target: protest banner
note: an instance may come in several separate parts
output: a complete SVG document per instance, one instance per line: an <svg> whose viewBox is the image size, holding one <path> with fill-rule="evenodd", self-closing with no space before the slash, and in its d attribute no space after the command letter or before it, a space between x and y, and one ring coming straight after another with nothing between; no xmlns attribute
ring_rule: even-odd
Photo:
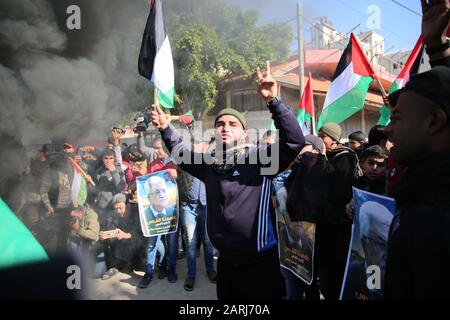
<svg viewBox="0 0 450 320"><path fill-rule="evenodd" d="M136 178L139 212L142 231L145 237L150 237L172 233L177 231L179 217L178 198L178 189L176 181L169 176L167 170Z"/></svg>
<svg viewBox="0 0 450 320"><path fill-rule="evenodd" d="M396 205L395 200L390 198L353 188L354 204L354 222L352 228L352 237L350 245L345 275L341 292L341 300L378 300L382 298L386 265L387 244L390 226L396 210Z"/></svg>

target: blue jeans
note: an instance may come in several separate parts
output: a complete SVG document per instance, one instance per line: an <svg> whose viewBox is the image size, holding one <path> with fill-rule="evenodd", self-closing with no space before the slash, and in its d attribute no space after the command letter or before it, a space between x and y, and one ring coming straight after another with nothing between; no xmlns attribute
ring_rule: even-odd
<svg viewBox="0 0 450 320"><path fill-rule="evenodd" d="M204 254L206 271L210 272L214 271L213 248L212 243L211 243L207 234L206 221L206 207L199 205L195 207L190 205L186 205L181 208L181 219L184 229L184 240L186 245L187 261L187 276L193 278L196 276L196 252L198 237L198 230L203 241Z"/></svg>
<svg viewBox="0 0 450 320"><path fill-rule="evenodd" d="M156 236L148 239L147 256L147 260L146 273L153 273L157 252L160 252L160 260L159 262L160 264L165 255L165 250L164 245L161 240L161 236Z"/></svg>
<svg viewBox="0 0 450 320"><path fill-rule="evenodd" d="M173 233L167 234L163 237L165 237L165 242L167 253L167 257L168 271L175 271L178 257L179 241L179 236L180 228L177 228L177 231Z"/></svg>

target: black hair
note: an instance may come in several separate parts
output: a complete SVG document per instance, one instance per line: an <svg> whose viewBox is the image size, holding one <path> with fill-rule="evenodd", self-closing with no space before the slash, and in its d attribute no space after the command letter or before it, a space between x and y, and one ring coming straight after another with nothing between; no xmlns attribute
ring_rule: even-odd
<svg viewBox="0 0 450 320"><path fill-rule="evenodd" d="M116 159L116 155L114 150L112 149L107 149L109 148L105 149L102 153L101 157L102 159L107 156L114 156L115 160Z"/></svg>
<svg viewBox="0 0 450 320"><path fill-rule="evenodd" d="M374 145L364 150L362 154L361 161L362 162L364 162L368 157L372 157L387 159L388 157L388 150L378 145Z"/></svg>
<svg viewBox="0 0 450 320"><path fill-rule="evenodd" d="M372 146L377 145L382 141L388 141L388 136L384 129L387 127L380 125L376 125L370 130L368 138L368 147Z"/></svg>
<svg viewBox="0 0 450 320"><path fill-rule="evenodd" d="M365 141L365 136L363 132L361 131L356 131L358 132L354 132L349 136L349 140L353 140L358 141L362 143L366 142Z"/></svg>
<svg viewBox="0 0 450 320"><path fill-rule="evenodd" d="M276 131L272 130L268 130L270 131L265 132L263 136L263 138L272 137L274 134L275 136Z"/></svg>

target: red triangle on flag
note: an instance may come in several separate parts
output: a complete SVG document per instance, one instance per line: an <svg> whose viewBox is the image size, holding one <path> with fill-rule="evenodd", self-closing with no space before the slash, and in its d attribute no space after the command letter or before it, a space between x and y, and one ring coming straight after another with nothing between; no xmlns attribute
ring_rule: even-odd
<svg viewBox="0 0 450 320"><path fill-rule="evenodd" d="M311 117L315 117L314 106L314 99L312 87L312 79L311 74L310 72L308 81L305 87L305 89L299 105L299 109L304 109Z"/></svg>
<svg viewBox="0 0 450 320"><path fill-rule="evenodd" d="M398 77L398 78L403 79L408 79L412 69L416 63L419 56L422 52L423 47L423 43L422 36L420 36L416 44L407 61L403 69Z"/></svg>
<svg viewBox="0 0 450 320"><path fill-rule="evenodd" d="M375 79L378 78L375 73L372 67L362 49L355 35L351 32L351 40L352 54L351 52L353 67L353 71L357 74L361 76L369 76Z"/></svg>

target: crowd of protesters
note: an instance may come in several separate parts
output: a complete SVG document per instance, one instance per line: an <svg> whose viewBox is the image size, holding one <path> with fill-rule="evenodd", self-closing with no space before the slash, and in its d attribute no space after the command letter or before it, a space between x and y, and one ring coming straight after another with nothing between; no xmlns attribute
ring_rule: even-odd
<svg viewBox="0 0 450 320"><path fill-rule="evenodd" d="M134 270L146 271L138 286L145 289L153 279L153 272L157 269L159 279L167 278L172 283L177 281L176 265L179 258L186 256L188 269L185 290L193 291L196 274L196 260L199 249L203 243L206 268L208 279L215 284L214 250L206 232L206 205L204 184L198 180L179 170L168 153L160 137L149 138L151 147L146 146L144 134L139 131L136 143L129 146L121 142L122 132L119 128L114 128L104 147L84 146L76 146L73 142L62 139L57 139L40 147L35 158L31 160L30 171L23 179L27 190L21 190L21 200L13 208L50 256L65 253L69 253L94 262L91 275L106 280L112 278L120 271L130 273ZM177 180L180 196L180 214L181 222L177 232L162 236L145 238L142 234L138 208L138 199L136 189L136 177L164 171L172 178ZM179 241L182 239L183 251L179 252ZM196 145L201 148L209 145L201 142Z"/></svg>
<svg viewBox="0 0 450 320"><path fill-rule="evenodd" d="M391 108L391 123L387 126L374 126L367 135L360 131L351 134L346 145L342 144L342 128L336 123L323 124L317 136L304 136L293 113L282 104L268 63L264 76L258 69L258 92L266 102L278 132L267 133L257 145L249 145L246 135L247 123L244 115L233 109L223 109L214 121L216 148L213 153L214 164L175 162L175 156L192 158L208 149L209 142L197 142L193 148L187 148L159 106L151 112L152 123L161 132L147 146L143 133L139 133L135 144L128 146L121 144L121 131L114 128L107 147L101 149L90 146L78 147L73 141L57 140L43 146L32 161L25 197L16 212L49 254L69 250L72 254L91 257L95 263L92 274L107 281L119 272L146 271L138 285L142 290L150 285L157 269L159 279L166 278L171 284L179 280L176 268L181 242L187 262L184 290L192 291L195 286L198 244L203 244L205 265L208 279L217 285L218 299L339 299L347 261L354 212L352 194L352 187L396 198L398 209L390 229L387 252L384 299L447 297L450 278L446 274L446 267L450 261L450 154L450 51L445 33L449 20L448 1L424 2L423 37L433 70L412 77L406 87L392 94L386 102ZM311 285L307 285L280 267L279 252L271 180L281 176L287 189L286 208L291 221L308 221L316 224L314 278ZM180 224L177 232L146 239L141 233L135 178L165 170L169 176L177 181L179 193ZM261 172L268 164L248 162L254 154L257 158L264 152L278 159L278 170L265 174ZM218 257L216 274L214 259L216 249Z"/></svg>

